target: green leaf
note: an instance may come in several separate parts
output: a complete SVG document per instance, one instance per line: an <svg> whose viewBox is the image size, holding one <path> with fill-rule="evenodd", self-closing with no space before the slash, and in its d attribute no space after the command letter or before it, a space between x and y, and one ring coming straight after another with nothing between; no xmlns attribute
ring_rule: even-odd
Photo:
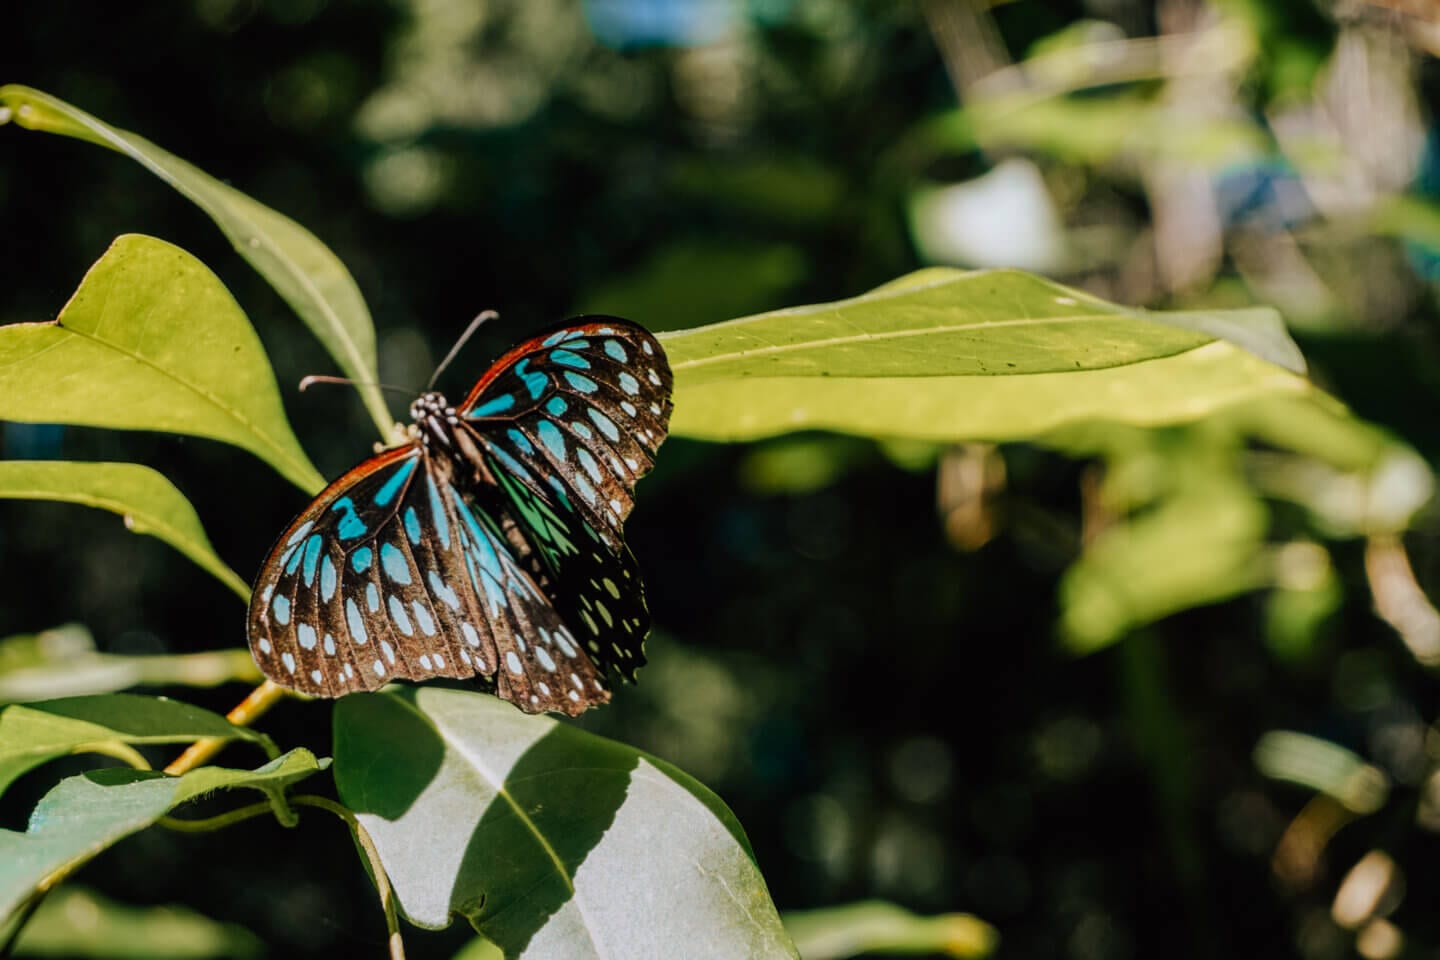
<svg viewBox="0 0 1440 960"><path fill-rule="evenodd" d="M785 913L784 922L804 960L836 960L868 953L941 955L958 958L981 958L992 955L999 939L996 929L968 913L921 916L893 904L881 901L865 901L838 907Z"/></svg>
<svg viewBox="0 0 1440 960"><path fill-rule="evenodd" d="M1061 628L1069 645L1078 652L1089 652L1112 643L1127 631L1185 609L1225 599L1270 583L1272 573L1262 548L1269 515L1254 493L1240 482L1229 483L1217 478L1214 483L1187 489L1135 517L1106 529L1065 573L1060 584Z"/></svg>
<svg viewBox="0 0 1440 960"><path fill-rule="evenodd" d="M190 254L168 243L138 234L119 237L89 272L56 321L0 326L0 419L177 432L218 439L251 451L310 494L325 485L290 429L266 355L245 315L216 276Z"/></svg>
<svg viewBox="0 0 1440 960"><path fill-rule="evenodd" d="M379 390L373 322L353 277L335 254L304 227L135 134L109 126L98 119L48 94L20 85L0 86L0 112L7 108L20 127L81 139L126 154L199 206L216 223L239 252L292 307L335 360L345 375L353 380L382 437L389 437L394 424Z"/></svg>
<svg viewBox="0 0 1440 960"><path fill-rule="evenodd" d="M1008 270L970 272L932 269L920 272L853 299L783 310L662 336L676 379L672 433L711 440L747 440L799 429L818 428L865 435L950 441L1036 439L1067 425L1101 420L1151 426L1193 421L1243 401L1278 395L1308 396L1317 392L1300 374L1304 361L1274 312L1266 309L1153 313L1121 307L1025 273Z"/></svg>
<svg viewBox="0 0 1440 960"><path fill-rule="evenodd" d="M65 779L45 795L32 813L25 833L0 829L0 918L9 917L32 897L38 885L56 873L70 870L128 836L151 825L179 804L220 789L246 788L259 790L278 806L284 788L325 768L329 761L318 760L308 750L295 749L253 771L205 766L177 778L157 772L117 769L98 770Z"/></svg>
<svg viewBox="0 0 1440 960"><path fill-rule="evenodd" d="M273 756L275 748L263 734L233 725L220 716L191 705L163 698L123 694L109 694L100 696L71 698L0 707L0 793L24 772L55 758L77 752L123 752L124 746L138 744L188 743L202 738L243 739L261 745Z"/></svg>
<svg viewBox="0 0 1440 960"><path fill-rule="evenodd" d="M220 923L181 905L138 907L117 903L90 889L64 885L48 896L25 925L15 945L15 956L85 957L94 960L197 960L226 957L243 960L263 954L263 943L253 934L236 924Z"/></svg>
<svg viewBox="0 0 1440 960"><path fill-rule="evenodd" d="M151 468L129 463L91 463L44 461L0 461L0 499L38 499L76 503L121 514L127 528L134 532L154 536L166 542L221 581L248 603L249 588L215 553L191 504L164 476Z"/></svg>
<svg viewBox="0 0 1440 960"><path fill-rule="evenodd" d="M419 926L439 929L460 913L509 957L683 956L688 957L795 957L739 824L713 793L664 762L548 718L525 715L498 699L478 693L423 687L340 699L334 715L337 790L371 835L405 914Z"/></svg>

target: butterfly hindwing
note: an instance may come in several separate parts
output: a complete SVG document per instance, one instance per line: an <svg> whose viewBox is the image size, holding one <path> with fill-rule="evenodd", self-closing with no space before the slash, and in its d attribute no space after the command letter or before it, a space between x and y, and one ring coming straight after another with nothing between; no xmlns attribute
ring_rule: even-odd
<svg viewBox="0 0 1440 960"><path fill-rule="evenodd" d="M481 437L488 453L539 497L554 500L558 493L613 554L623 551L622 524L632 508L634 483L651 469L656 451L668 431L672 375L662 347L652 334L631 322L609 317L588 317L519 345L494 364L457 409L462 421Z"/></svg>
<svg viewBox="0 0 1440 960"><path fill-rule="evenodd" d="M449 464L414 444L372 457L327 488L281 538L262 569L251 604L250 646L263 671L278 683L313 695L330 696L377 688L390 680L482 676L501 695L528 711L561 710L573 714L610 696L599 670L581 650L556 609L519 564L498 525L456 487Z"/></svg>

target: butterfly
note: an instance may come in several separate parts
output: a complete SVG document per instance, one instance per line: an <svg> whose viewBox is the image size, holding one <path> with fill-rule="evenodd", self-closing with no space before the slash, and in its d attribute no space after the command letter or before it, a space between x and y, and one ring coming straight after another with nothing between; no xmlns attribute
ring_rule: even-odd
<svg viewBox="0 0 1440 960"><path fill-rule="evenodd" d="M672 377L662 346L646 329L616 317L589 316L512 348L488 369L458 406L429 390L413 401L407 442L367 458L325 488L277 540L256 577L248 618L250 651L269 680L310 695L328 697L377 688L395 679L470 678L527 712L559 711L573 716L610 698L609 673L634 680L649 622L640 574L621 532L637 480L649 471L669 425Z"/></svg>

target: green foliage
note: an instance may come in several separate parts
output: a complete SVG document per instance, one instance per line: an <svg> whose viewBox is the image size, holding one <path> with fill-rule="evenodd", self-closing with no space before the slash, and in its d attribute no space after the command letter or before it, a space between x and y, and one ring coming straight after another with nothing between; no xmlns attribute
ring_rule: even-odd
<svg viewBox="0 0 1440 960"><path fill-rule="evenodd" d="M890 443L895 457L928 469L937 444L976 440L1033 442L1102 460L1107 473L1089 500L1087 545L1060 582L1061 631L1074 650L1093 651L1165 616L1266 585L1304 594L1271 545L1271 499L1290 499L1356 533L1403 530L1429 494L1429 471L1398 441L1358 420L1306 378L1300 353L1272 308L1140 311L1016 271L927 270L907 275L859 297L749 316L664 335L676 377L674 433L703 440L743 441L817 428ZM879 902L780 919L739 822L712 792L664 761L549 718L528 717L484 694L429 688L343 698L334 709L334 784L379 887L418 926L439 929L461 914L492 942L470 948L478 955L535 956L797 956L842 956L872 950L988 956L996 932L968 914L924 918ZM0 419L178 432L222 440L254 453L310 494L324 485L287 424L269 364L247 318L217 279L192 256L158 239L124 235L95 265L56 322L0 327ZM47 761L78 752L106 753L139 769L101 769L62 780L35 806L26 832L0 831L0 916L12 917L89 858L204 794L237 788L259 789L281 823L296 823L285 791L331 763L297 748L252 771L207 766L176 776L153 772L138 746L206 739L270 741L202 710L159 698L107 695L0 709L0 789ZM375 337L367 307L341 261L305 229L153 145L36 90L0 86L0 110L24 127L86 140L127 154L197 203L288 302L358 387L382 435L392 426L376 391ZM1259 151L1248 124L1185 125L1153 102L1057 100L973 107L926 130L933 149L1019 143L1089 160L1131 149L1172 159L1199 151L1213 163ZM244 585L215 554L193 508L163 476L136 464L0 462L0 496L80 502L122 514L133 531L159 536L243 596ZM1333 794L1358 813L1378 809L1386 799L1360 758L1273 736L1256 749L1261 772ZM793 493L824 487L866 454L854 439L806 438L750 456L741 471L756 488ZM632 301L659 320L698 262L717 259L717 247L699 244L658 254L634 278L599 288L591 305L624 313ZM742 251L721 265L761 276L761 291L716 289L707 307L740 311L803 280L806 263L780 244ZM782 216L803 221L838 200L844 189L828 177L803 194L740 169L688 175L761 206L791 199ZM1316 604L1275 615L1291 648L1300 646L1331 607ZM1349 509L1336 509L1302 473L1317 464L1355 489ZM1246 480L1249 440L1273 445L1278 459L1254 486ZM1408 236L1430 230L1424 211L1407 210L1394 229ZM1167 803L1183 801L1171 778Z"/></svg>
<svg viewBox="0 0 1440 960"><path fill-rule="evenodd" d="M389 435L392 422L378 389L374 331L369 311L348 269L326 245L297 223L138 136L110 126L71 105L42 92L18 85L0 86L0 104L19 126L87 141L128 155L191 200L213 219L237 249L281 294L335 359L344 373L358 383L356 387L384 437Z"/></svg>
<svg viewBox="0 0 1440 960"><path fill-rule="evenodd" d="M530 717L493 698L444 689L422 688L342 698L335 712L335 776L339 795L370 833L407 917L420 926L438 928L460 913L510 957L595 956L794 957L740 825L715 795L667 763L545 717Z"/></svg>
<svg viewBox="0 0 1440 960"><path fill-rule="evenodd" d="M246 789L261 791L281 822L294 823L294 816L285 804L284 791L288 786L323 770L329 760L318 760L307 750L297 748L252 771L208 766L177 777L145 770L103 769L67 778L47 793L33 810L26 832L0 830L0 916L8 917L50 884L52 877L61 876L122 839L152 825L171 810L191 800L219 790Z"/></svg>
<svg viewBox="0 0 1440 960"><path fill-rule="evenodd" d="M0 461L0 498L53 500L80 504L121 514L127 528L136 533L154 536L166 542L248 601L250 589L215 553L191 504L161 473L138 464L43 461ZM124 384L116 384L116 390L123 390Z"/></svg>
<svg viewBox="0 0 1440 960"><path fill-rule="evenodd" d="M1187 422L1257 400L1297 395L1320 403L1324 398L1297 372L1303 361L1272 310L1154 313L1128 309L1019 271L957 272L928 269L847 301L788 309L663 336L676 378L673 433L714 440L744 440L812 427L886 438L903 437L943 441L1040 439L1067 426L1099 421L1150 427Z"/></svg>
<svg viewBox="0 0 1440 960"><path fill-rule="evenodd" d="M119 238L89 272L56 321L0 327L0 418L29 422L57 423L178 432L226 441L250 451L309 493L318 492L324 482L302 450L286 420L273 373L248 319L215 275L186 252L155 238L131 235Z"/></svg>
<svg viewBox="0 0 1440 960"><path fill-rule="evenodd" d="M95 960L206 960L213 957L246 960L264 955L262 942L253 934L239 925L219 923L181 905L135 908L111 900L92 890L76 887L62 887L46 899L26 925L14 948L16 957L86 957Z"/></svg>
<svg viewBox="0 0 1440 960"><path fill-rule="evenodd" d="M200 708L167 699L122 694L54 700L28 705L16 704L0 708L0 792L20 775L51 759L78 752L105 752L134 756L133 751L122 751L127 744L185 743L202 738L243 739L263 746L272 758L277 751L267 738L251 730L230 724L222 718Z"/></svg>

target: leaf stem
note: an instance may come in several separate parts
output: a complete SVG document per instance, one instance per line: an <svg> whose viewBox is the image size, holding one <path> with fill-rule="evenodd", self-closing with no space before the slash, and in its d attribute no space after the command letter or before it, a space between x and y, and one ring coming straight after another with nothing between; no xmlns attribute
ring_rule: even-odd
<svg viewBox="0 0 1440 960"><path fill-rule="evenodd" d="M207 818L190 819L165 816L156 821L158 825L180 832L207 832L220 829L236 823L272 812L274 808L270 801L261 801Z"/></svg>
<svg viewBox="0 0 1440 960"><path fill-rule="evenodd" d="M252 691L245 699L227 714L226 719L237 726L249 726L289 693L286 689L267 680ZM178 758L165 768L165 773L179 776L203 764L213 757L227 741L217 738L206 738L193 743Z"/></svg>
<svg viewBox="0 0 1440 960"><path fill-rule="evenodd" d="M291 797L291 804L313 806L328 811L343 820L349 827L367 859L379 894L387 925L390 960L404 960L405 955L392 888L377 849L368 833L349 809L325 797L313 795Z"/></svg>

